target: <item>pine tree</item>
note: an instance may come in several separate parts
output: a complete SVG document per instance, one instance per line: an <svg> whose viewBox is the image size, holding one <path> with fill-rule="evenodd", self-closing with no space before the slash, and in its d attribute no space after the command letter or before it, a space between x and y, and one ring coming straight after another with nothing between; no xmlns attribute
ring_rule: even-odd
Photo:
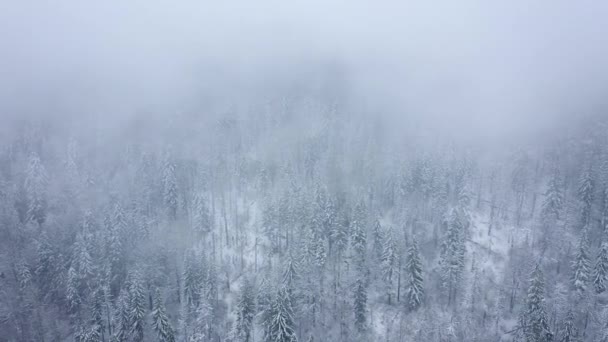
<svg viewBox="0 0 608 342"><path fill-rule="evenodd" d="M606 282L608 277L608 242L606 238L603 239L596 261L595 266L593 270L593 282L596 293L601 293L605 291L607 286Z"/></svg>
<svg viewBox="0 0 608 342"><path fill-rule="evenodd" d="M381 260L383 251L383 239L384 241L382 227L379 220L376 220L375 224L372 231L373 246L372 247L375 253L377 260Z"/></svg>
<svg viewBox="0 0 608 342"><path fill-rule="evenodd" d="M573 272L572 280L573 284L575 290L580 294L586 291L588 284L590 276L590 266L588 248L586 236L586 230L584 230L580 239L579 244L575 258L572 264Z"/></svg>
<svg viewBox="0 0 608 342"><path fill-rule="evenodd" d="M202 267L200 267L196 260L196 254L191 251L187 251L184 261L183 282L184 296L188 304L194 305L194 307L198 306L199 296L200 292L200 285L202 281Z"/></svg>
<svg viewBox="0 0 608 342"><path fill-rule="evenodd" d="M291 304L292 301L290 297L289 292L285 287L281 287L278 291L269 308L263 314L263 320L262 324L265 332L264 337L264 342L297 342L297 338L294 330L295 326Z"/></svg>
<svg viewBox="0 0 608 342"><path fill-rule="evenodd" d="M332 246L332 253L339 257L348 246L349 228L349 224L348 220L343 213L335 220L334 224L332 224L330 234L330 239Z"/></svg>
<svg viewBox="0 0 608 342"><path fill-rule="evenodd" d="M592 171L590 166L586 167L582 174L579 182L578 195L582 205L582 223L583 227L588 225L590 222L591 209L593 201L594 186L594 182L592 176Z"/></svg>
<svg viewBox="0 0 608 342"><path fill-rule="evenodd" d="M580 341L578 334L578 329L576 328L574 320L575 320L573 311L570 309L567 314L565 320L564 320L562 329L561 329L559 342L576 342Z"/></svg>
<svg viewBox="0 0 608 342"><path fill-rule="evenodd" d="M297 260L290 255L287 260L285 264L285 268L283 274L283 284L290 290L294 288L296 282L299 277L299 268Z"/></svg>
<svg viewBox="0 0 608 342"><path fill-rule="evenodd" d="M406 282L406 293L407 299L406 304L409 310L413 311L417 309L421 306L424 295L424 287L422 273L422 263L421 263L417 240L413 238L408 250L406 265L406 271L407 275Z"/></svg>
<svg viewBox="0 0 608 342"><path fill-rule="evenodd" d="M133 341L138 342L144 341L144 331L146 307L146 296L143 282L139 273L134 273L131 279L131 283L129 289L129 321L132 329L130 330Z"/></svg>
<svg viewBox="0 0 608 342"><path fill-rule="evenodd" d="M210 232L212 227L212 224L210 215L209 210L205 202L203 194L196 195L194 200L193 219L193 225L195 231L204 235Z"/></svg>
<svg viewBox="0 0 608 342"><path fill-rule="evenodd" d="M558 169L554 173L547 186L541 212L541 215L545 224L550 224L559 219L561 210L563 205L563 196L560 183L561 185Z"/></svg>
<svg viewBox="0 0 608 342"><path fill-rule="evenodd" d="M354 302L353 302L355 321L355 325L359 333L363 333L367 328L366 318L367 316L367 290L364 283L362 279L357 279L354 286Z"/></svg>
<svg viewBox="0 0 608 342"><path fill-rule="evenodd" d="M363 202L360 202L355 208L353 219L351 222L351 234L352 232L351 242L354 253L355 264L361 271L364 267L366 256L367 243L366 228L366 211Z"/></svg>
<svg viewBox="0 0 608 342"><path fill-rule="evenodd" d="M236 321L233 330L233 335L235 342L249 342L253 340L252 331L256 309L255 304L255 297L253 285L246 277L241 285L240 294L236 308Z"/></svg>
<svg viewBox="0 0 608 342"><path fill-rule="evenodd" d="M116 322L114 325L114 341L127 341L131 330L130 321L131 314L129 308L129 294L127 289L122 289L117 300L114 321Z"/></svg>
<svg viewBox="0 0 608 342"><path fill-rule="evenodd" d="M175 342L175 334L168 317L165 311L165 306L159 289L157 288L155 292L152 313L152 325L159 338L160 342Z"/></svg>
<svg viewBox="0 0 608 342"><path fill-rule="evenodd" d="M74 246L73 259L72 263L75 265L75 269L78 275L79 279L83 280L85 284L92 275L93 273L93 264L90 252L89 251L89 243L85 239L85 233L77 233L76 240Z"/></svg>
<svg viewBox="0 0 608 342"><path fill-rule="evenodd" d="M451 214L448 230L443 243L440 258L440 268L442 280L442 285L447 292L448 296L448 305L453 303L462 278L462 274L464 270L465 247L464 244L463 227L460 221L457 211L453 210Z"/></svg>
<svg viewBox="0 0 608 342"><path fill-rule="evenodd" d="M103 314L104 310L104 303L105 299L103 290L99 287L94 293L93 297L93 301L91 309L92 319L92 323L95 328L96 326L98 330L98 334L103 341L104 337L104 327L105 327Z"/></svg>
<svg viewBox="0 0 608 342"><path fill-rule="evenodd" d="M46 193L48 181L48 177L46 171L37 154L32 152L29 158L25 181L25 186L27 202L27 220L35 222L42 226L46 218L46 210L47 206L46 197Z"/></svg>
<svg viewBox="0 0 608 342"><path fill-rule="evenodd" d="M76 312L79 308L82 301L80 294L79 286L79 277L74 267L71 265L68 271L67 284L67 290L66 295L68 302L69 308L71 312Z"/></svg>
<svg viewBox="0 0 608 342"><path fill-rule="evenodd" d="M549 342L553 340L553 335L549 329L545 307L544 288L544 276L539 265L536 265L530 279L530 284L528 289L525 310L520 321L520 326L523 330L524 336L527 342Z"/></svg>
<svg viewBox="0 0 608 342"><path fill-rule="evenodd" d="M386 233L386 237L383 246L383 250L381 262L381 268L383 277L387 290L387 296L389 306L391 303L392 291L392 283L397 261L396 247L393 238L392 230L389 228Z"/></svg>
<svg viewBox="0 0 608 342"><path fill-rule="evenodd" d="M176 174L176 169L175 165L167 155L163 164L162 177L162 182L163 198L164 202L168 215L169 219L174 219L177 217L178 199L177 179Z"/></svg>

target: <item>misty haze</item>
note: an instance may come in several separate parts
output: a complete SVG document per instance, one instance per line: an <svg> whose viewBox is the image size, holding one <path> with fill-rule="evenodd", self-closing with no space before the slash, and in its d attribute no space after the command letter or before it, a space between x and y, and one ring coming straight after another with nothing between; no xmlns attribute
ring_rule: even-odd
<svg viewBox="0 0 608 342"><path fill-rule="evenodd" d="M418 342L608 342L608 2L599 0L427 1L132 0L78 1L0 0L0 342Z"/></svg>

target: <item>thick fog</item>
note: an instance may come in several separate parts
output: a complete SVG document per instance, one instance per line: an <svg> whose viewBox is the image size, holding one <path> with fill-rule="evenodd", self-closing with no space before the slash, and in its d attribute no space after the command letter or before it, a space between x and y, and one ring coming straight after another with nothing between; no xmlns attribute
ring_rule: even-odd
<svg viewBox="0 0 608 342"><path fill-rule="evenodd" d="M0 341L159 342L465 341L608 342L608 25L608 2L596 0L480 1L280 1L134 0L82 1L0 0Z"/></svg>
<svg viewBox="0 0 608 342"><path fill-rule="evenodd" d="M459 123L475 135L490 130L493 134L506 130L510 134L527 127L546 124L562 116L582 115L602 109L607 78L606 23L608 5L600 1L571 2L567 1L512 1L499 4L482 1L437 2L303 1L224 1L94 1L5 1L1 6L0 37L2 42L1 81L3 113L57 115L63 112L103 111L104 115L141 110L172 112L186 109L195 110L204 96L219 96L232 102L261 94L271 96L290 86L318 87L329 82L328 88L340 88L349 100L398 117L416 115L428 117L431 122Z"/></svg>

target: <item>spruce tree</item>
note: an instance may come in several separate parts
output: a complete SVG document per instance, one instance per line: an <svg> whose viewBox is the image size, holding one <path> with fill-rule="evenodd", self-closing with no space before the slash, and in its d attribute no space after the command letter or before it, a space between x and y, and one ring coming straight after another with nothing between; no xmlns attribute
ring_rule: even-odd
<svg viewBox="0 0 608 342"><path fill-rule="evenodd" d="M442 244L440 259L440 269L442 281L442 287L446 290L448 298L448 305L453 303L462 279L462 275L464 270L465 253L464 236L463 227L458 214L457 210L452 210L448 226L448 230Z"/></svg>
<svg viewBox="0 0 608 342"><path fill-rule="evenodd" d="M114 321L114 341L124 341L128 340L131 328L130 323L131 316L129 304L129 294L128 289L124 288L120 293L118 299L116 303L116 307Z"/></svg>
<svg viewBox="0 0 608 342"><path fill-rule="evenodd" d="M381 265L382 277L385 283L388 303L390 306L392 295L392 287L393 277L395 272L397 261L396 247L393 238L392 230L389 228L386 233L386 237L383 246L383 251L381 261Z"/></svg>
<svg viewBox="0 0 608 342"><path fill-rule="evenodd" d="M583 227L587 226L590 222L591 209L593 201L594 187L594 183L592 175L592 171L590 165L584 169L579 182L578 194L582 207L581 213L582 219L582 225Z"/></svg>
<svg viewBox="0 0 608 342"><path fill-rule="evenodd" d="M574 289L580 294L586 291L590 277L590 266L588 248L586 236L586 230L584 230L580 239L578 248L575 257L575 259L572 264L573 272L572 280Z"/></svg>
<svg viewBox="0 0 608 342"><path fill-rule="evenodd" d="M130 333L134 342L140 342L144 341L144 331L146 308L146 295L142 279L140 273L134 273L131 279L131 283L129 289L129 320L131 327Z"/></svg>
<svg viewBox="0 0 608 342"><path fill-rule="evenodd" d="M376 256L377 260L381 260L383 251L383 239L384 241L382 227L379 220L376 220L372 232L373 245L372 247Z"/></svg>
<svg viewBox="0 0 608 342"><path fill-rule="evenodd" d="M253 340L252 331L256 309L255 304L255 295L253 285L246 277L241 285L240 293L236 309L236 319L233 330L233 335L235 342L249 342Z"/></svg>
<svg viewBox="0 0 608 342"><path fill-rule="evenodd" d="M196 195L194 200L193 217L193 226L195 231L199 233L204 235L210 232L212 227L212 224L210 215L209 210L205 202L204 196L201 194Z"/></svg>
<svg viewBox="0 0 608 342"><path fill-rule="evenodd" d="M264 312L262 324L265 332L264 337L264 342L297 342L297 338L295 332L295 325L289 292L285 287L280 287L269 308Z"/></svg>
<svg viewBox="0 0 608 342"><path fill-rule="evenodd" d="M166 156L163 164L162 175L162 191L164 204L170 219L174 219L177 217L178 199L177 179L176 172L176 166L168 156Z"/></svg>
<svg viewBox="0 0 608 342"><path fill-rule="evenodd" d="M569 309L566 316L561 329L560 334L559 342L578 342L580 341L578 333L578 330L575 325L575 319L573 311Z"/></svg>
<svg viewBox="0 0 608 342"><path fill-rule="evenodd" d="M46 207L47 209L46 195L48 180L48 176L44 167L39 157L36 153L32 152L29 157L25 181L25 187L27 203L27 221L37 222L41 226L46 218Z"/></svg>
<svg viewBox="0 0 608 342"><path fill-rule="evenodd" d="M530 279L530 284L527 291L526 306L520 322L520 328L523 330L524 336L527 342L549 342L553 340L553 335L549 328L545 306L544 289L545 291L544 276L539 265L536 265Z"/></svg>
<svg viewBox="0 0 608 342"><path fill-rule="evenodd" d="M367 290L365 284L363 280L359 278L356 281L354 285L354 298L353 303L355 322L355 326L360 334L367 330L366 316L367 318Z"/></svg>
<svg viewBox="0 0 608 342"><path fill-rule="evenodd" d="M606 290L608 274L608 241L605 236L601 244L593 271L593 283L596 293L601 293Z"/></svg>
<svg viewBox="0 0 608 342"><path fill-rule="evenodd" d="M366 221L366 210L362 201L355 208L353 218L351 222L351 243L354 253L354 261L356 266L361 270L364 268L366 257L367 244Z"/></svg>
<svg viewBox="0 0 608 342"><path fill-rule="evenodd" d="M562 193L560 179L558 170L556 169L553 174L548 184L541 210L541 216L545 224L550 224L559 219L561 210L563 205L563 195Z"/></svg>
<svg viewBox="0 0 608 342"><path fill-rule="evenodd" d="M421 263L417 240L414 237L411 244L408 249L406 265L406 272L407 276L406 281L406 305L409 310L414 311L420 307L424 297L424 287L422 273L422 263Z"/></svg>
<svg viewBox="0 0 608 342"><path fill-rule="evenodd" d="M175 334L165 310L165 306L159 289L157 288L155 292L153 304L152 315L152 324L153 328L157 334L160 341L163 342L175 342Z"/></svg>
<svg viewBox="0 0 608 342"><path fill-rule="evenodd" d="M66 295L69 307L70 312L74 313L78 311L82 302L81 296L79 288L80 288L80 284L79 277L76 270L72 265L68 270L67 283L67 288Z"/></svg>

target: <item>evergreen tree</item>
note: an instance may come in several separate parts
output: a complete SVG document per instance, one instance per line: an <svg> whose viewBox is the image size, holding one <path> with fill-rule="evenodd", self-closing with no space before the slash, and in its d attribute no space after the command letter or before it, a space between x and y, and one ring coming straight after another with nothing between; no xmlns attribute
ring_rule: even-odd
<svg viewBox="0 0 608 342"><path fill-rule="evenodd" d="M601 293L605 291L608 284L606 283L608 276L608 242L605 237L600 247L593 272L593 282L596 293Z"/></svg>
<svg viewBox="0 0 608 342"><path fill-rule="evenodd" d="M550 224L559 219L561 210L563 205L563 196L561 188L561 184L558 170L556 169L554 173L547 186L547 189L545 193L545 197L542 205L541 214L543 220L546 224Z"/></svg>
<svg viewBox="0 0 608 342"><path fill-rule="evenodd" d="M331 227L330 235L330 239L332 247L332 253L336 255L336 256L340 256L347 247L348 243L349 231L349 224L348 219L343 216L345 216L343 213L337 217Z"/></svg>
<svg viewBox="0 0 608 342"><path fill-rule="evenodd" d="M296 282L299 277L299 268L297 260L290 255L286 261L285 268L283 274L283 284L291 291L294 287Z"/></svg>
<svg viewBox="0 0 608 342"><path fill-rule="evenodd" d="M25 186L27 202L27 220L35 222L42 226L46 218L46 208L47 210L46 194L48 181L48 177L45 169L36 153L32 152L29 157L25 181Z"/></svg>
<svg viewBox="0 0 608 342"><path fill-rule="evenodd" d="M579 200L581 201L582 209L581 213L582 217L582 225L583 227L587 226L590 222L591 209L593 201L594 187L594 182L592 177L592 173L591 166L589 166L584 169L579 182L578 192Z"/></svg>
<svg viewBox="0 0 608 342"><path fill-rule="evenodd" d="M176 172L176 166L167 155L163 164L162 175L162 189L163 199L168 215L169 219L174 219L177 217L178 199L177 179Z"/></svg>
<svg viewBox="0 0 608 342"><path fill-rule="evenodd" d="M92 325L97 328L100 339L104 341L104 329L105 327L103 314L104 310L104 303L105 301L103 289L99 288L94 292L93 301L91 309L92 317Z"/></svg>
<svg viewBox="0 0 608 342"><path fill-rule="evenodd" d="M448 230L443 243L440 258L440 268L442 280L442 285L447 292L448 298L448 305L454 302L455 297L461 281L464 269L465 249L463 232L463 228L460 219L456 210L452 210Z"/></svg>
<svg viewBox="0 0 608 342"><path fill-rule="evenodd" d="M422 273L422 263L421 263L417 240L413 238L408 250L406 265L406 272L407 276L406 281L406 293L407 299L406 304L409 310L413 311L417 309L421 306L424 295L424 289Z"/></svg>
<svg viewBox="0 0 608 342"><path fill-rule="evenodd" d="M387 296L389 305L391 304L393 276L395 272L397 261L396 247L393 238L392 229L389 228L386 233L386 238L383 245L383 250L381 262L381 268L383 277L387 290Z"/></svg>
<svg viewBox="0 0 608 342"><path fill-rule="evenodd" d="M203 195L199 194L195 196L194 202L193 217L193 222L194 230L204 235L210 232L212 227L212 223L210 215L209 210L205 202Z"/></svg>
<svg viewBox="0 0 608 342"><path fill-rule="evenodd" d="M559 342L576 342L580 341L578 334L578 331L575 325L574 318L574 312L570 309L567 314L565 319L560 333L560 337Z"/></svg>
<svg viewBox="0 0 608 342"><path fill-rule="evenodd" d="M536 265L530 279L530 284L528 288L525 310L520 321L520 326L523 331L526 342L549 342L553 340L553 335L549 328L545 307L544 288L544 276L539 265Z"/></svg>
<svg viewBox="0 0 608 342"><path fill-rule="evenodd" d="M353 302L355 321L355 325L359 333L363 333L367 328L366 318L367 316L367 290L364 283L361 279L357 279L354 286L354 302Z"/></svg>
<svg viewBox="0 0 608 342"><path fill-rule="evenodd" d="M291 299L289 293L285 287L281 287L278 291L270 306L263 314L263 320L262 324L264 327L264 342L297 342L297 338L295 332L295 324L293 316L293 310L291 306Z"/></svg>
<svg viewBox="0 0 608 342"><path fill-rule="evenodd" d="M233 330L233 334L235 342L249 342L253 340L252 331L256 307L255 306L255 295L253 285L246 277L241 285L240 294L236 308L236 321Z"/></svg>
<svg viewBox="0 0 608 342"><path fill-rule="evenodd" d="M372 232L373 245L372 247L375 253L377 260L381 260L382 259L383 249L383 239L384 241L382 227L379 220L376 220Z"/></svg>
<svg viewBox="0 0 608 342"><path fill-rule="evenodd" d="M175 335L172 327L168 317L165 311L165 306L159 289L157 288L155 292L152 313L152 324L153 328L158 335L159 341L164 342L175 342Z"/></svg>
<svg viewBox="0 0 608 342"><path fill-rule="evenodd" d="M588 248L586 236L586 231L584 230L580 239L579 244L575 258L574 262L572 263L573 273L572 279L573 285L575 290L580 294L586 291L590 277L590 266Z"/></svg>
<svg viewBox="0 0 608 342"><path fill-rule="evenodd" d="M351 242L354 253L355 264L361 271L364 267L366 256L367 242L366 225L365 221L366 217L365 205L361 201L355 208L353 219L351 222L351 234L352 232Z"/></svg>
<svg viewBox="0 0 608 342"><path fill-rule="evenodd" d="M70 311L73 312L79 311L78 310L82 301L80 294L79 285L79 277L74 267L71 265L68 271L67 282L67 290L66 295Z"/></svg>
<svg viewBox="0 0 608 342"><path fill-rule="evenodd" d="M114 341L127 341L131 330L130 322L131 316L129 305L129 294L127 289L120 290L121 291L116 304L116 308L115 312L116 316L114 319L115 322L114 327Z"/></svg>
<svg viewBox="0 0 608 342"><path fill-rule="evenodd" d="M130 333L134 342L140 342L144 341L144 331L146 308L146 295L140 273L134 273L131 279L131 283L129 289L129 320L131 327Z"/></svg>

